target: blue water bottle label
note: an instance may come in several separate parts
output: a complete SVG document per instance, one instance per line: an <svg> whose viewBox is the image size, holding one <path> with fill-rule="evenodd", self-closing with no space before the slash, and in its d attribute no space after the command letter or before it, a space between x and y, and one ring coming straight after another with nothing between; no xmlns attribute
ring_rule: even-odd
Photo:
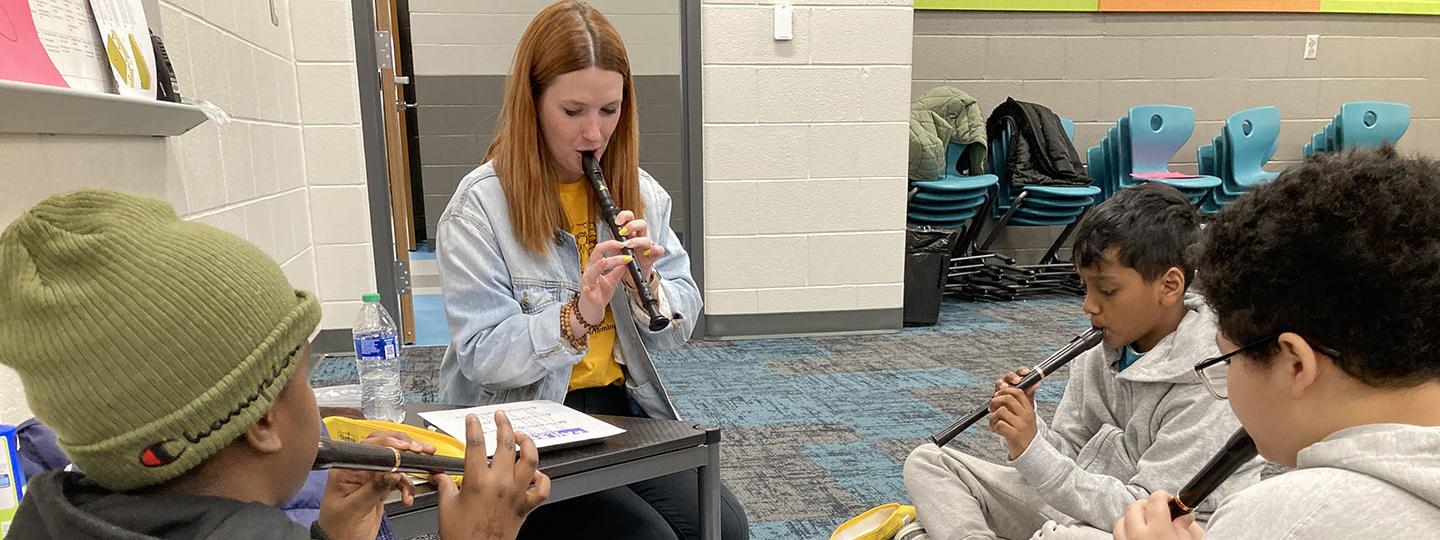
<svg viewBox="0 0 1440 540"><path fill-rule="evenodd" d="M396 336L382 334L358 337L354 339L357 356L361 358L394 358L398 356L398 344Z"/></svg>
<svg viewBox="0 0 1440 540"><path fill-rule="evenodd" d="M23 489L24 477L19 463L16 442L16 431L14 426L0 426L0 538L4 537L8 530L18 508Z"/></svg>

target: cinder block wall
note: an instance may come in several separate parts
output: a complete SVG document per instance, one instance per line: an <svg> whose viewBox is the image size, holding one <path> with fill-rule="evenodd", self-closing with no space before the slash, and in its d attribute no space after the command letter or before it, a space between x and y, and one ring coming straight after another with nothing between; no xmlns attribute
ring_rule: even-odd
<svg viewBox="0 0 1440 540"><path fill-rule="evenodd" d="M773 41L771 3L704 1L702 27L706 312L713 322L717 317L775 314L897 309L901 306L908 118L906 85L911 81L912 7L908 0L794 1L793 41ZM892 323L876 320L874 330ZM899 328L898 312L892 326Z"/></svg>
<svg viewBox="0 0 1440 540"><path fill-rule="evenodd" d="M322 305L322 329L344 329L353 323L363 293L374 292L375 285L359 115L350 3L333 0L274 0L276 23L267 2L201 2L197 0L146 1L147 20L165 41L183 95L211 101L229 113L233 121L223 126L209 120L180 137L149 137L17 134L0 135L0 228L47 196L90 186L127 191L166 199L183 219L210 224L248 240L274 258L294 286L317 293ZM30 416L17 375L0 367L0 423L16 424Z"/></svg>

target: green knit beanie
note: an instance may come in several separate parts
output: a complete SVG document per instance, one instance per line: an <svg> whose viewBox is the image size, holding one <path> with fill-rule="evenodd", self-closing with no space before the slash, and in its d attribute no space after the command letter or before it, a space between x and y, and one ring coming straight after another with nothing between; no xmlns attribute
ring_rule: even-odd
<svg viewBox="0 0 1440 540"><path fill-rule="evenodd" d="M53 196L26 212L0 235L0 362L19 373L33 413L56 431L61 446L88 476L106 488L123 491L154 485L180 476L228 445L265 414L299 363L299 348L319 322L320 308L312 294L292 288L278 265L259 249L239 238L204 224L181 221L166 202L105 190L86 190Z"/></svg>

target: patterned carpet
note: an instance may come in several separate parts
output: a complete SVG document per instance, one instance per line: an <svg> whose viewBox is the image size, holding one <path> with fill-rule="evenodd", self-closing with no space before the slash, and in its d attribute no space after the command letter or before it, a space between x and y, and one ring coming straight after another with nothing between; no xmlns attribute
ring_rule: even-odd
<svg viewBox="0 0 1440 540"><path fill-rule="evenodd" d="M883 335L697 342L682 350L658 353L654 360L684 417L723 426L723 478L746 507L755 540L827 538L836 525L859 512L882 503L906 500L899 467L906 454L935 430L989 398L993 380L1010 367L1035 363L1087 327L1078 297L998 303L945 302L939 325ZM435 380L443 347L422 347L408 350L404 381L408 400L433 402L436 392ZM352 357L325 358L312 368L312 380L319 386L357 382ZM1001 441L980 426L959 437L951 446L996 460L1003 452ZM1063 376L1043 385L1038 397L1043 415L1051 413L1063 389Z"/></svg>

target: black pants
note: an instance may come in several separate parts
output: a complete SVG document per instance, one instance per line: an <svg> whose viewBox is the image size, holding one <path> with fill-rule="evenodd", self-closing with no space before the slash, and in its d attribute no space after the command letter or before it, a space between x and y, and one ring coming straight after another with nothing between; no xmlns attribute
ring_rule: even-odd
<svg viewBox="0 0 1440 540"><path fill-rule="evenodd" d="M694 540L700 538L698 476L694 470L677 473L539 507L527 518L519 534L520 540L559 539L617 539ZM577 390L567 395L564 405L586 413L625 416L645 416L642 410L630 400L623 386ZM748 522L744 510L722 483L721 490L721 527L723 540L748 540Z"/></svg>

